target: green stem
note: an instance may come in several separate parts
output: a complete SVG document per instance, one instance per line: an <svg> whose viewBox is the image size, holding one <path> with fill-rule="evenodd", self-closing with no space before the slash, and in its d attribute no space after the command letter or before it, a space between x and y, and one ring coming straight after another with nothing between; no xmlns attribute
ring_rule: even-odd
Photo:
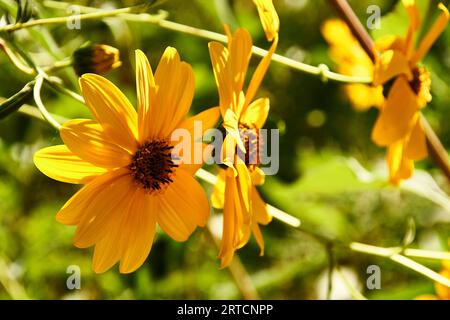
<svg viewBox="0 0 450 320"><path fill-rule="evenodd" d="M228 39L226 35L182 24L167 20L165 14L161 13L157 16L146 14L131 14L127 13L120 16L126 20L143 23L148 23L156 25L162 28L191 35L209 40L227 43ZM278 54L273 54L272 60L279 63L304 73L319 77L324 80L328 80L345 83L362 83L367 84L372 82L371 77L359 77L343 75L330 71L328 66L324 64L319 65L318 67L309 65L283 56ZM60 9L67 8L70 4L51 1L45 1L44 4L46 6ZM267 50L254 46L252 50L255 55L263 57L267 55ZM81 10L90 14L96 13L101 10L92 7L78 6Z"/></svg>
<svg viewBox="0 0 450 320"><path fill-rule="evenodd" d="M58 24L63 24L68 22L74 19L74 16L66 16L62 17L58 17L39 19L30 21L23 23L12 24L0 27L0 32L11 32L22 29L45 25ZM136 11L137 7L127 7L118 9L105 11L99 10L96 12L81 14L76 17L78 21L87 20L92 20L115 16L126 13L130 13Z"/></svg>
<svg viewBox="0 0 450 320"><path fill-rule="evenodd" d="M44 119L57 130L59 131L61 127L61 126L58 121L55 120L52 115L48 112L41 99L41 91L43 83L45 78L43 74L39 74L36 78L36 83L34 87L33 93L35 102Z"/></svg>

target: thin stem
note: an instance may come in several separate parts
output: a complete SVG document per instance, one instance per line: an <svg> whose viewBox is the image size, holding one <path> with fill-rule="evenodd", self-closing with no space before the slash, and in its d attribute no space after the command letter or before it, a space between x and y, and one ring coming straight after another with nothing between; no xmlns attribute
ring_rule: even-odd
<svg viewBox="0 0 450 320"><path fill-rule="evenodd" d="M220 42L227 43L228 39L226 35L198 28L193 27L167 20L165 14L161 13L159 16L155 16L147 14L122 14L121 17L129 21L154 24L162 28L191 35L197 37ZM317 67L306 64L283 56L278 54L273 54L272 60L296 70L315 76L317 76L326 81L327 80L346 83L371 83L372 79L368 77L359 77L343 75L330 71L328 66L322 64ZM44 5L51 7L60 9L67 8L70 4L51 1L45 1ZM254 46L252 50L255 55L263 57L267 55L267 50ZM97 12L99 9L90 7L80 6L81 10L86 12L93 13Z"/></svg>
<svg viewBox="0 0 450 320"><path fill-rule="evenodd" d="M33 93L35 102L44 119L50 124L57 130L59 131L61 127L61 126L52 116L47 110L43 103L41 99L41 91L44 80L44 75L41 74L36 77L36 83L34 87Z"/></svg>
<svg viewBox="0 0 450 320"><path fill-rule="evenodd" d="M403 266L408 268L433 280L445 286L450 287L450 280L444 277L432 270L400 254L402 252L402 248L383 248L360 243L356 242L351 242L349 248L353 251L387 258Z"/></svg>
<svg viewBox="0 0 450 320"><path fill-rule="evenodd" d="M349 290L352 296L355 300L368 300L367 298L352 285L344 274L341 270L339 266L336 266L336 270L338 275L340 276L344 283L344 284Z"/></svg>
<svg viewBox="0 0 450 320"><path fill-rule="evenodd" d="M298 228L301 224L301 223L299 219L288 214L280 210L279 209L268 204L266 204L266 206L270 214L276 219L295 228ZM217 183L217 177L208 171L207 171L202 168L197 171L196 176L203 180L212 185L216 185Z"/></svg>
<svg viewBox="0 0 450 320"><path fill-rule="evenodd" d="M13 64L15 66L21 71L26 74L31 75L35 74L35 70L26 65L24 61L18 56L7 46L5 41L4 40L0 38L0 47L5 53L9 59Z"/></svg>
<svg viewBox="0 0 450 320"><path fill-rule="evenodd" d="M11 32L22 29L45 25L56 24L63 24L73 20L75 16L65 16L63 17L58 17L39 19L30 21L23 23L12 24L0 27L0 32ZM138 7L129 7L112 10L104 11L99 9L98 12L89 13L77 15L76 18L78 21L87 20L92 20L115 16L126 13L130 13L136 10Z"/></svg>
<svg viewBox="0 0 450 320"><path fill-rule="evenodd" d="M329 0L331 4L335 7L341 16L345 21L358 41L372 61L375 62L374 43L371 37L359 20L346 0ZM428 122L425 117L421 115L421 123L425 133L427 141L428 151L435 162L450 182L450 158L446 150Z"/></svg>
<svg viewBox="0 0 450 320"><path fill-rule="evenodd" d="M227 269L228 269L236 285L246 300L259 300L260 298L258 293L252 281L250 276L242 263L239 258L235 255L232 261ZM220 244L218 239L214 235L209 226L208 225L205 229L207 235L211 240L215 244L216 248L220 248Z"/></svg>

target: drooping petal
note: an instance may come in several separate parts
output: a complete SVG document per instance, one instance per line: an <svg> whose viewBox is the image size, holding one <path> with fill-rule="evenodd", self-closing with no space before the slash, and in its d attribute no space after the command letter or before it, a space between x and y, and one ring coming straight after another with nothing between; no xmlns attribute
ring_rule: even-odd
<svg viewBox="0 0 450 320"><path fill-rule="evenodd" d="M265 248L264 247L264 241L263 236L260 229L259 225L256 223L255 222L252 226L252 230L253 236L254 236L257 243L260 248L260 256L263 256Z"/></svg>
<svg viewBox="0 0 450 320"><path fill-rule="evenodd" d="M149 137L156 135L155 128L154 109L156 109L156 96L157 88L150 64L144 53L140 50L136 50L136 82L138 106L138 120L139 142L142 143Z"/></svg>
<svg viewBox="0 0 450 320"><path fill-rule="evenodd" d="M411 60L411 64L414 65L420 61L426 54L437 39L444 30L448 23L450 18L449 12L445 6L441 3L438 6L441 11L442 11L438 18L420 43L418 48L414 54Z"/></svg>
<svg viewBox="0 0 450 320"><path fill-rule="evenodd" d="M235 204L233 200L237 186L231 169L227 169L225 187L225 200L223 212L223 224L222 237L220 249L218 257L221 259L221 268L227 267L231 262L233 258L236 249L234 244L237 231L236 228L237 227L236 220L236 213Z"/></svg>
<svg viewBox="0 0 450 320"><path fill-rule="evenodd" d="M411 177L414 169L414 162L406 157L404 147L404 141L400 140L400 141L393 144L388 147L387 159L386 158L389 171L390 181L392 184L399 185L401 181L407 179Z"/></svg>
<svg viewBox="0 0 450 320"><path fill-rule="evenodd" d="M64 145L58 145L44 148L35 153L34 158L34 162L37 168L43 173L49 177L56 180L68 183L79 184L83 184L87 183L96 177L103 174L108 171L104 168L98 167L80 158L71 151Z"/></svg>
<svg viewBox="0 0 450 320"><path fill-rule="evenodd" d="M119 169L111 172L107 172L95 178L81 189L66 202L56 215L56 220L62 224L71 225L75 225L80 223L81 219L87 211L87 207L94 201L97 195L109 185L122 176L128 174L127 170Z"/></svg>
<svg viewBox="0 0 450 320"><path fill-rule="evenodd" d="M120 273L129 273L134 271L142 265L148 256L152 246L155 233L157 212L159 211L159 203L156 198L146 194L144 190L140 189L136 191L136 193L123 226L122 232L124 233L123 253L120 263Z"/></svg>
<svg viewBox="0 0 450 320"><path fill-rule="evenodd" d="M377 144L381 146L386 146L396 141L406 137L406 136L414 124L414 116L417 112L418 108L416 96L410 87L406 79L402 77L398 77L394 82L384 106L380 113L372 132L372 140Z"/></svg>
<svg viewBox="0 0 450 320"><path fill-rule="evenodd" d="M230 53L228 61L231 71L231 77L233 92L235 96L233 98L235 99L239 98L236 95L240 93L243 89L244 82L252 52L252 40L250 35L247 30L241 28L236 30L229 45L229 53ZM238 101L234 101L233 107L236 107ZM233 109L234 113L238 110Z"/></svg>
<svg viewBox="0 0 450 320"><path fill-rule="evenodd" d="M381 54L376 62L374 70L373 83L376 86L381 85L385 83L391 79L399 75L404 75L410 80L412 79L412 75L409 63L406 57L402 52L394 50L387 50Z"/></svg>
<svg viewBox="0 0 450 320"><path fill-rule="evenodd" d="M94 121L90 120L80 120L79 119L66 121L60 130L61 138L70 150L84 160L93 164L96 166L107 168L113 168L122 167L128 165L130 161L130 153L126 150L122 148L109 138L105 133L101 125Z"/></svg>
<svg viewBox="0 0 450 320"><path fill-rule="evenodd" d="M420 120L419 113L417 117L416 123L407 142L406 147L405 153L408 158L412 160L420 160L426 158L428 154L425 134Z"/></svg>
<svg viewBox="0 0 450 320"><path fill-rule="evenodd" d="M267 37L268 41L272 41L278 35L279 29L279 18L276 11L274 6L272 0L253 0L253 1L257 7L260 18L262 25Z"/></svg>
<svg viewBox="0 0 450 320"><path fill-rule="evenodd" d="M211 203L213 207L213 208L220 209L224 208L225 185L226 175L226 170L220 169L218 174L217 177L217 182L214 186L213 191L211 195Z"/></svg>
<svg viewBox="0 0 450 320"><path fill-rule="evenodd" d="M85 208L85 212L80 222L76 231L74 242L76 247L83 248L91 246L100 241L111 228L114 223L115 219L120 219L127 212L130 201L136 188L130 175L123 175L112 181L103 188L90 202Z"/></svg>
<svg viewBox="0 0 450 320"><path fill-rule="evenodd" d="M154 129L157 137L164 138L168 137L173 130L186 116L190 108L194 93L194 75L191 66L185 62L182 62L176 48L168 47L165 51L160 61L155 74L155 81L158 88L156 99L156 107L152 109L152 116Z"/></svg>
<svg viewBox="0 0 450 320"><path fill-rule="evenodd" d="M253 187L252 194L252 212L255 223L266 225L272 221L272 217L267 209L267 208L266 204L261 197L258 191L255 187Z"/></svg>
<svg viewBox="0 0 450 320"><path fill-rule="evenodd" d="M226 111L231 105L234 98L232 97L236 94L233 91L232 79L231 70L228 65L229 53L228 49L220 43L216 42L211 42L208 44L210 55L211 61L216 82L218 89L220 101L220 109L223 117L225 115Z"/></svg>
<svg viewBox="0 0 450 320"><path fill-rule="evenodd" d="M80 79L80 87L87 106L100 124L105 132L111 139L122 147L132 152L136 149L137 127L137 115L135 110L123 93L112 83L105 78L94 74L84 74Z"/></svg>
<svg viewBox="0 0 450 320"><path fill-rule="evenodd" d="M267 98L261 98L252 102L241 116L240 122L250 127L262 128L263 127L268 115L270 107L270 100Z"/></svg>
<svg viewBox="0 0 450 320"><path fill-rule="evenodd" d="M209 215L209 204L205 193L200 184L187 172L181 169L177 169L175 179L160 196L161 201L159 210L157 216L157 221L163 230L176 241L185 241L190 236L197 226L204 226Z"/></svg>
<svg viewBox="0 0 450 320"><path fill-rule="evenodd" d="M419 30L421 23L420 12L415 0L402 0L403 4L407 11L409 19L409 25L407 35L405 40L405 44L404 53L409 59L413 51L414 46L415 34Z"/></svg>
<svg viewBox="0 0 450 320"><path fill-rule="evenodd" d="M260 168L258 167L254 167L250 172L252 184L256 186L263 185L265 181L265 175L264 171Z"/></svg>
<svg viewBox="0 0 450 320"><path fill-rule="evenodd" d="M278 37L275 38L267 54L263 58L257 67L254 73L246 92L245 99L244 110L241 112L245 112L245 107L247 107L253 99L265 75L270 64L270 62L278 44Z"/></svg>

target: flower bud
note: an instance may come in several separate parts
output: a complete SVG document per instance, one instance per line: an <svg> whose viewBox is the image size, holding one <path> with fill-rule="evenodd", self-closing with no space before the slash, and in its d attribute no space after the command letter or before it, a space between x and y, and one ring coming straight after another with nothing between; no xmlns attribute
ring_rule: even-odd
<svg viewBox="0 0 450 320"><path fill-rule="evenodd" d="M74 68L78 76L86 73L90 73L103 74L108 72L121 66L122 62L120 60L120 53L118 49L107 45L90 45L82 47L74 52L73 56L73 60Z"/></svg>

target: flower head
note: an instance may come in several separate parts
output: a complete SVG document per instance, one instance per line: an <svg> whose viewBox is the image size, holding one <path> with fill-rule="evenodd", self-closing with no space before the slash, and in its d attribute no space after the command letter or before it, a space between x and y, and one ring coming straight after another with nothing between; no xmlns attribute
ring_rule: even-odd
<svg viewBox="0 0 450 320"><path fill-rule="evenodd" d="M227 266L232 260L235 251L247 243L252 232L261 248L261 255L264 250L263 239L258 224L266 224L270 222L271 218L255 186L264 183L264 175L258 166L260 140L259 130L265 123L269 110L269 102L268 98L253 99L266 72L277 44L277 35L268 53L259 64L246 91L244 93L244 82L252 50L252 38L245 29L238 29L232 37L227 28L228 38L228 48L217 42L209 43L210 54L220 98L220 109L226 134L221 152L223 163L229 167L225 170L221 170L218 183L215 188L212 198L213 207L222 208L224 217L221 249L219 255L222 267Z"/></svg>
<svg viewBox="0 0 450 320"><path fill-rule="evenodd" d="M80 76L86 73L90 73L103 74L108 72L121 66L123 64L120 60L120 53L118 49L111 46L102 44L100 45L88 45L80 48L75 51L73 55L73 61L75 72Z"/></svg>
<svg viewBox="0 0 450 320"><path fill-rule="evenodd" d="M338 71L343 74L354 76L368 77L372 77L374 67L372 62L357 40L353 35L351 31L344 21L337 19L333 19L325 22L322 27L322 34L330 46L330 54L332 58L337 64ZM346 93L351 103L356 110L364 111L373 106L381 106L383 102L382 87L378 86L370 86L363 84L347 84L345 88Z"/></svg>
<svg viewBox="0 0 450 320"><path fill-rule="evenodd" d="M426 69L418 64L428 51L444 29L449 19L449 13L443 4L438 5L441 13L436 21L416 47L414 42L421 24L419 10L414 0L403 0L410 22L406 37L392 36L386 36L376 41L376 60L374 65L369 59L343 22L330 22L324 26L323 31L327 41L331 43L333 58L339 63L341 72L357 76L373 75L373 86L355 85L347 86L347 92L351 101L357 109L363 109L373 105L379 107L380 113L372 132L372 139L377 145L388 148L386 160L389 170L390 182L397 185L403 180L411 177L414 167L414 161L424 159L427 155L427 151L425 135L421 123L420 109L426 106L431 100L430 88L432 83Z"/></svg>
<svg viewBox="0 0 450 320"><path fill-rule="evenodd" d="M147 59L141 51L136 51L136 74L138 105L137 112L119 89L106 79L94 74L83 75L80 80L81 91L88 107L94 116L94 120L71 120L63 124L60 134L65 144L42 149L35 154L34 161L39 170L53 179L65 182L85 185L57 213L57 220L64 224L77 226L74 243L79 248L94 246L93 268L95 272L104 272L120 260L120 272L127 273L135 270L142 265L150 252L157 224L176 241L185 241L198 226L204 226L209 214L208 200L201 186L192 176L201 165L177 160L182 154L174 154L174 142L170 135L178 128L192 130L194 121L202 121L205 130L215 124L219 115L219 108L213 108L187 119L194 92L194 76L190 65L181 61L177 51L169 46L164 53L154 75Z"/></svg>
<svg viewBox="0 0 450 320"><path fill-rule="evenodd" d="M430 88L431 84L429 75L425 68L418 66L418 62L424 57L445 27L449 19L449 12L441 3L439 7L442 12L437 20L416 48L413 42L420 26L420 12L414 0L402 0L408 13L410 22L406 38L391 36L381 38L376 44L376 48L380 53L375 62L373 78L374 85L382 86L385 99L372 132L372 140L377 144L388 148L387 162L389 169L391 182L397 184L411 176L414 168L414 161L424 159L427 155L427 151L425 135L421 123L420 109L426 106L431 100Z"/></svg>

